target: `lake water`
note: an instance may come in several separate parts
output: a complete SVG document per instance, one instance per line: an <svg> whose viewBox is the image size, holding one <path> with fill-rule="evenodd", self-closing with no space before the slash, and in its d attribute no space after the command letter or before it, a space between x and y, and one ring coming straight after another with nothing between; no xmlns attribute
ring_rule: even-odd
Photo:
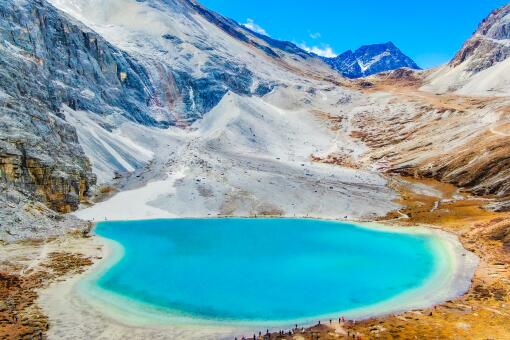
<svg viewBox="0 0 510 340"><path fill-rule="evenodd" d="M122 258L94 281L98 289L154 308L165 313L212 321L243 321L302 320L370 306L420 287L434 275L441 260L437 247L438 240L431 235L381 231L352 224L308 219L176 219L97 223L96 233L121 245L124 251Z"/></svg>

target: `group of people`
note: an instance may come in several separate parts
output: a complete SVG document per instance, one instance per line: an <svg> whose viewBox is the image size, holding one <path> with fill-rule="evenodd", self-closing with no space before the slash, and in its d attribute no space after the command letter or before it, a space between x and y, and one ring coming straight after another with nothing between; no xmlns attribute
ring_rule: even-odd
<svg viewBox="0 0 510 340"><path fill-rule="evenodd" d="M253 333L253 338L247 338L243 336L240 340L252 340L250 339L257 340L266 340L271 338L271 334L267 328L265 335L263 336L262 337L262 332L259 332L258 338L255 333L254 335ZM288 336L292 336L293 332L296 333L300 331L302 334L304 331L304 327L299 328L297 324L295 324L294 330L286 332L282 330L278 331L278 336L282 337L288 335ZM357 339L361 339L360 337L356 335L356 333L347 332L347 336L350 338ZM338 318L338 323L341 324L346 322L346 320L343 315ZM333 321L332 319L329 319L329 324L331 325ZM317 326L321 326L321 322L319 319ZM234 340L238 340L237 336ZM355 325L355 319L353 322Z"/></svg>

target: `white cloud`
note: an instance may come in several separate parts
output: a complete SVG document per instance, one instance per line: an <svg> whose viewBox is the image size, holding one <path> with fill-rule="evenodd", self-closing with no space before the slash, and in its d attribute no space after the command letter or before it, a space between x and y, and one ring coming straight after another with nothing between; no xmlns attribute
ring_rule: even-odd
<svg viewBox="0 0 510 340"><path fill-rule="evenodd" d="M321 33L319 32L314 32L316 33L311 33L309 34L310 38L315 39L317 39L321 37Z"/></svg>
<svg viewBox="0 0 510 340"><path fill-rule="evenodd" d="M257 33L269 36L265 29L262 28L262 27L255 23L253 19L249 18L248 18L246 23L242 24L242 25L251 30Z"/></svg>
<svg viewBox="0 0 510 340"><path fill-rule="evenodd" d="M331 58L338 56L330 46L326 44L322 45L322 47L316 46L307 46L306 44L302 43L303 44L299 44L299 47L308 52L314 53L320 56Z"/></svg>

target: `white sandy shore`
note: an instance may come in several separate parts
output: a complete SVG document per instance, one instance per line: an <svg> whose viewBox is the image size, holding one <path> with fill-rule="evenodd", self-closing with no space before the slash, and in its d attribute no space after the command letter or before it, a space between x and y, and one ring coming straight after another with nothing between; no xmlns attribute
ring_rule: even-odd
<svg viewBox="0 0 510 340"><path fill-rule="evenodd" d="M423 286L390 299L368 307L347 311L340 311L334 315L325 315L305 320L256 323L242 322L230 323L209 322L162 313L155 309L106 292L102 292L96 288L90 289L95 278L106 270L122 256L122 247L114 242L95 237L93 241L103 245L103 260L96 263L88 270L85 276L74 277L70 279L56 284L41 292L40 303L49 317L52 324L49 333L50 338L106 338L110 339L143 338L180 339L214 339L250 336L255 332L271 329L290 328L296 323L304 326L313 324L319 319L337 318L342 315L350 319L361 319L428 307L456 297L466 292L471 284L471 280L478 263L478 258L463 248L455 235L439 230L423 227L403 228L371 223L362 226L384 231L426 234L437 239L437 253L440 258L437 271Z"/></svg>

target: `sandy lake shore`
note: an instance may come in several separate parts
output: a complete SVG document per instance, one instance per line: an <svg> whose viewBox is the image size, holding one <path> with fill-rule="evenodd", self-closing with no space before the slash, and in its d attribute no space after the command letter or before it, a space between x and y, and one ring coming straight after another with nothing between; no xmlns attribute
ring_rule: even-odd
<svg viewBox="0 0 510 340"><path fill-rule="evenodd" d="M89 334L96 338L106 336L110 338L151 338L155 337L172 339L179 338L196 339L219 338L232 339L236 337L240 338L268 328L274 330L293 327L294 322L276 322L257 324L230 323L225 324L189 319L184 319L160 313L147 307L94 288L93 280L117 261L122 255L122 248L114 242L94 236L90 241L101 246L101 261L97 261L84 275L66 280L52 285L40 293L39 304L51 320L59 321L47 332L51 338L82 338ZM423 286L372 306L338 313L349 319L359 320L420 308L425 308L458 296L466 292L470 285L472 276L478 262L477 257L463 248L456 236L441 231L418 227L404 230L378 224L370 224L370 228L392 232L403 232L429 235L437 239L437 253L442 259L437 271ZM298 320L300 325L310 326L319 318L324 322L335 315L318 316L312 320ZM99 247L91 247L91 251ZM97 255L90 253L85 256Z"/></svg>

